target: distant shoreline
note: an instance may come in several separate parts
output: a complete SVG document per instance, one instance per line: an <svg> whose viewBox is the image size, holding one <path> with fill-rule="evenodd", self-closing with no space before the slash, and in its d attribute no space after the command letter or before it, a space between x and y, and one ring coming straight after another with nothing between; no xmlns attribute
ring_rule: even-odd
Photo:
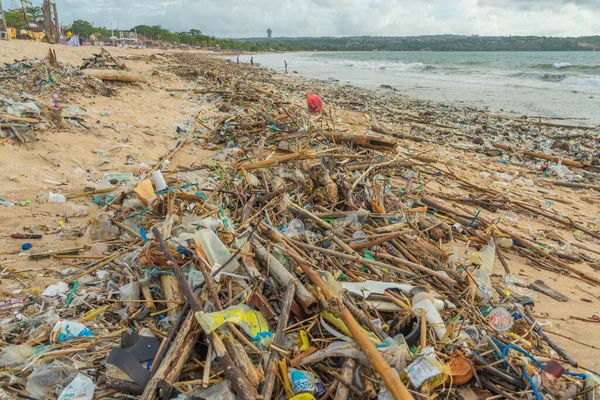
<svg viewBox="0 0 600 400"><path fill-rule="evenodd" d="M416 52L404 52L407 56L402 56L397 52L389 52L378 57L373 52L349 52L349 57L341 57L341 52L320 52L320 56L311 56L311 51L283 53L240 53L240 63L246 66L253 55L255 67L267 69L287 77L336 85L350 85L354 87L379 92L384 88L420 101L427 101L464 107L488 108L497 112L520 114L585 122L577 124L589 126L599 126L600 120L595 111L595 104L600 95L600 72L592 61L595 57L583 56L590 53L580 52L571 52L572 57L563 57L564 52L522 52L520 57L517 52L495 52L503 57L491 57L493 62L514 62L489 68L490 52L479 52L481 56L470 59L459 55L453 59L466 63L462 69L455 69L456 65L433 62L459 52L428 52L421 57ZM575 59L582 59L579 64L592 64L594 76L587 76ZM220 54L225 59L235 64L237 54ZM289 75L283 75L284 59L288 64ZM485 59L485 64L472 65L470 61ZM521 63L528 58L528 64ZM533 65L535 69L527 70Z"/></svg>

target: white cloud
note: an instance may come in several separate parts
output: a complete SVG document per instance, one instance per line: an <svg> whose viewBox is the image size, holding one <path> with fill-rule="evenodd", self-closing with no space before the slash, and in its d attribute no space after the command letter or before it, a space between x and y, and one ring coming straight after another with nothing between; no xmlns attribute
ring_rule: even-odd
<svg viewBox="0 0 600 400"><path fill-rule="evenodd" d="M219 37L265 37L267 28L271 27L274 36L341 36L368 35L397 36L449 34L578 36L598 34L598 23L600 16L600 0L431 0L427 1L409 0L168 0L131 0L127 1L111 0L56 0L61 22L67 24L76 19L83 19L108 27L127 29L139 24L159 25L177 31L196 28Z"/></svg>

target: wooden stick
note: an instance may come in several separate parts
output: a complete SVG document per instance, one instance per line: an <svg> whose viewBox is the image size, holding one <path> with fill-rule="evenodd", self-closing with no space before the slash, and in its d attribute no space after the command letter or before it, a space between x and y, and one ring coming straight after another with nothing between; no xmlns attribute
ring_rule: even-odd
<svg viewBox="0 0 600 400"><path fill-rule="evenodd" d="M354 371L355 364L355 360L352 358L347 358L342 368L342 372L341 377L347 382L352 382L352 375ZM334 400L346 400L348 396L350 390L348 386L343 384L338 386L338 388L336 392Z"/></svg>
<svg viewBox="0 0 600 400"><path fill-rule="evenodd" d="M164 398L165 395L170 396L170 393L158 393L168 388L158 384L162 382L168 383L169 392L172 387L173 383L177 380L194 347L196 342L200 336L201 332L195 319L194 312L190 311L186 317L167 353L155 373L145 387L142 398L150 400Z"/></svg>
<svg viewBox="0 0 600 400"><path fill-rule="evenodd" d="M137 232L131 228L124 224L119 222L114 219L111 219L112 223L130 234L134 237L139 239L143 240L143 238L139 232Z"/></svg>
<svg viewBox="0 0 600 400"><path fill-rule="evenodd" d="M274 345L281 345L284 334L284 331L288 323L290 313L296 289L296 286L292 284L287 286L287 288L283 303L282 309L273 340ZM271 399L273 389L275 383L277 366L279 358L279 352L272 350L271 351L267 364L267 372L264 385L261 393L264 399Z"/></svg>
<svg viewBox="0 0 600 400"><path fill-rule="evenodd" d="M375 136L370 136L344 133L332 132L328 132L323 135L336 141L350 142L362 147L382 151L395 151L397 144L397 140L389 137Z"/></svg>
<svg viewBox="0 0 600 400"><path fill-rule="evenodd" d="M290 286L296 286L295 297L298 302L306 312L311 312L316 306L316 300L314 297L294 275L263 247L255 242L254 245L256 255L258 259L269 272L269 273L277 283L285 287Z"/></svg>
<svg viewBox="0 0 600 400"><path fill-rule="evenodd" d="M91 273L107 265L114 260L130 250L129 246L128 248L122 250L104 259L92 264L90 268L74 277L71 278L65 281L67 283L71 283L90 273ZM134 246L142 243L144 241L141 241L134 244Z"/></svg>
<svg viewBox="0 0 600 400"><path fill-rule="evenodd" d="M499 144L501 143L492 142L492 146L498 148L509 151L517 152L531 157L555 162L559 162L565 165L577 168L583 168L587 165L578 161L563 158L542 153L525 150L517 149L507 145Z"/></svg>
<svg viewBox="0 0 600 400"><path fill-rule="evenodd" d="M496 253L505 271L505 276L511 275L510 274L510 270L508 265L504 257L503 252L500 248L497 242L495 232L493 228L492 231L492 237L494 241L495 245Z"/></svg>
<svg viewBox="0 0 600 400"><path fill-rule="evenodd" d="M377 239L362 243L355 244L349 246L354 250L358 250L375 246L384 243L401 236L405 234L407 232L401 231L392 233Z"/></svg>
<svg viewBox="0 0 600 400"><path fill-rule="evenodd" d="M30 254L28 257L31 260L37 260L39 259L51 257L57 255L65 255L74 253L78 253L86 248L85 246L81 246L79 247L69 248L65 249L46 251L48 252Z"/></svg>
<svg viewBox="0 0 600 400"><path fill-rule="evenodd" d="M208 387L210 375L210 371L211 361L212 363L213 351L212 346L209 342L205 361L202 379L202 386L206 388L207 387Z"/></svg>
<svg viewBox="0 0 600 400"><path fill-rule="evenodd" d="M113 187L106 188L102 189L96 189L89 191L77 193L69 194L65 195L68 200L86 196L94 195L97 194L108 193L112 192L118 188L113 186Z"/></svg>
<svg viewBox="0 0 600 400"><path fill-rule="evenodd" d="M366 259L364 257L354 256L343 253L306 244L290 239L290 242L298 246L309 250L318 251L325 254L333 255L338 257L348 259L363 264L367 264L384 268L403 274L415 275L413 273L385 263ZM385 254L376 251L373 256L384 258L387 256L388 258L407 266L428 274L434 277L444 281L450 284L457 284L455 280L421 265L405 260Z"/></svg>

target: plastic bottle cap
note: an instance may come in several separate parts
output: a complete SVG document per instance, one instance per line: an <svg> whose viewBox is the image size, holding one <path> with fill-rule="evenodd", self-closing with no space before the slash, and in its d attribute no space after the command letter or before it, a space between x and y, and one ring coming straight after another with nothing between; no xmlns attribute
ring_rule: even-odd
<svg viewBox="0 0 600 400"><path fill-rule="evenodd" d="M492 310L489 316L489 320L492 327L501 332L506 331L512 327L513 323L512 317L510 313L504 308L499 307Z"/></svg>
<svg viewBox="0 0 600 400"><path fill-rule="evenodd" d="M28 242L24 243L23 243L21 247L23 251L24 250L28 250L32 248L32 244Z"/></svg>

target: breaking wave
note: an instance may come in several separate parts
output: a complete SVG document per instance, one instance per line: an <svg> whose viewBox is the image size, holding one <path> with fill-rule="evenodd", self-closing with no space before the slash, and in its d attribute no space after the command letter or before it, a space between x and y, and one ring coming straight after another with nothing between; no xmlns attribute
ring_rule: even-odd
<svg viewBox="0 0 600 400"><path fill-rule="evenodd" d="M553 68L558 69L567 68L572 66L572 64L567 62L564 62L560 63L555 63L551 66L553 66Z"/></svg>

